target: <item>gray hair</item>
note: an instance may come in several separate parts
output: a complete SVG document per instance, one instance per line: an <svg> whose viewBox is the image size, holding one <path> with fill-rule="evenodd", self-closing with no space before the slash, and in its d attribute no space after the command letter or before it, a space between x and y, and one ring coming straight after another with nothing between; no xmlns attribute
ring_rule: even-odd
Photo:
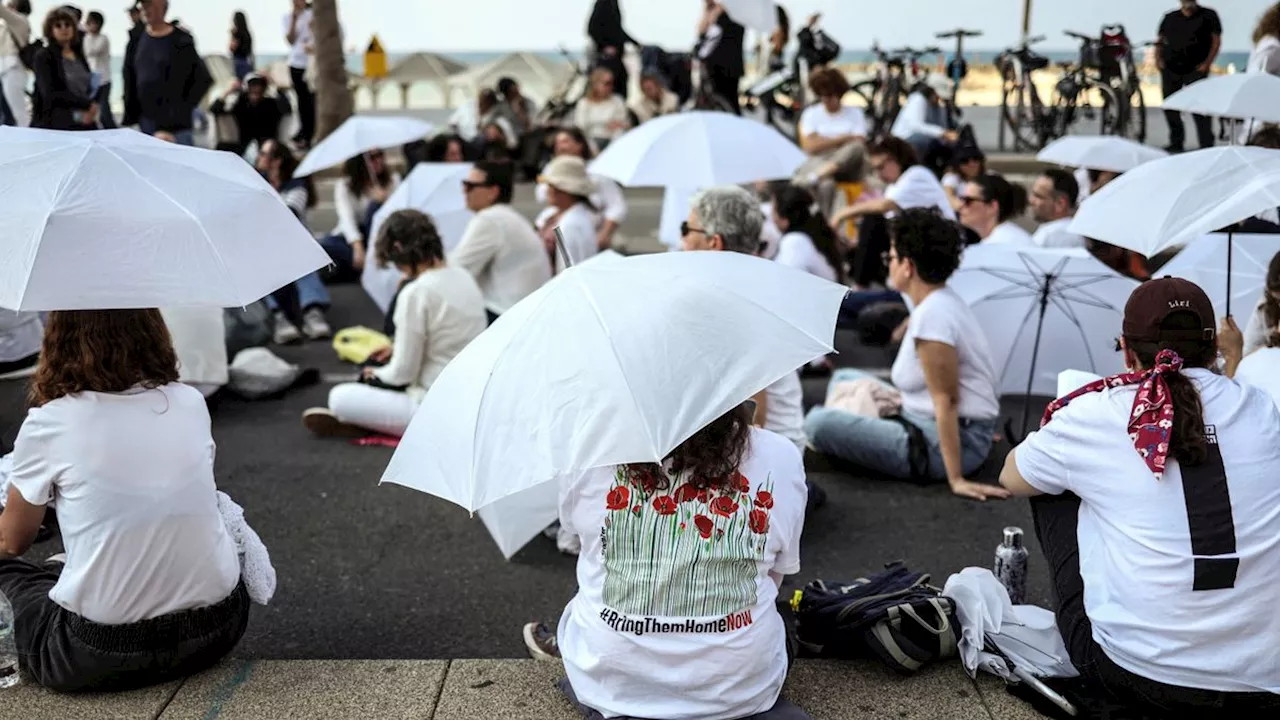
<svg viewBox="0 0 1280 720"><path fill-rule="evenodd" d="M723 186L702 191L694 195L691 201L691 207L708 237L719 235L723 238L724 250L754 255L759 251L762 231L765 219L759 203L748 191L736 186Z"/></svg>

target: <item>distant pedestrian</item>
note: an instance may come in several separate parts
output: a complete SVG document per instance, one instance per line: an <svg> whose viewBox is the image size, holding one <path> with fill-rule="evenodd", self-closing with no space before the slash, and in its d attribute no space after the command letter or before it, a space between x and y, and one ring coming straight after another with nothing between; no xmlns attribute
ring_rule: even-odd
<svg viewBox="0 0 1280 720"><path fill-rule="evenodd" d="M704 12L698 27L700 40L697 54L709 79L713 92L729 103L733 112L740 115L740 84L745 73L744 50L745 28L729 16L721 4L715 0L705 0Z"/></svg>
<svg viewBox="0 0 1280 720"><path fill-rule="evenodd" d="M588 24L587 32L595 48L595 66L607 68L612 74L615 81L613 91L625 100L628 94L629 76L624 60L625 48L627 44L639 45L623 28L621 11L618 0L596 0Z"/></svg>
<svg viewBox="0 0 1280 720"><path fill-rule="evenodd" d="M29 44L31 6L29 0L9 0L0 6L0 124L9 124L25 127L30 121L26 100L27 70L18 53Z"/></svg>
<svg viewBox="0 0 1280 720"><path fill-rule="evenodd" d="M95 99L99 107L99 116L100 126L104 129L114 129L116 125L110 106L112 83L110 43L106 35L101 32L106 19L101 12L91 11L87 16L85 23L85 32L83 36L83 49L91 71L95 76L97 87Z"/></svg>
<svg viewBox="0 0 1280 720"><path fill-rule="evenodd" d="M287 42L290 47L288 62L292 84L297 98L297 109L300 126L293 140L300 149L308 149L315 135L316 110L314 93L307 80L307 73L310 57L314 52L314 35L312 27L313 12L310 3L305 0L292 0L292 12L284 17L284 28Z"/></svg>
<svg viewBox="0 0 1280 720"><path fill-rule="evenodd" d="M248 26L247 18L244 12L238 10L233 16L228 49L232 57L236 78L241 81L254 70L253 38Z"/></svg>
<svg viewBox="0 0 1280 720"><path fill-rule="evenodd" d="M88 130L96 127L99 112L94 93L91 71L83 53L79 27L73 14L63 7L49 11L44 22L43 30L45 45L38 50L34 58L35 84L32 127L60 130Z"/></svg>
<svg viewBox="0 0 1280 720"><path fill-rule="evenodd" d="M196 47L194 38L187 32L166 21L169 0L142 0L141 5L147 29L139 36L132 54L125 58L123 75L126 86L132 86L136 108L126 107L125 125L138 124L143 132L151 136L162 130L172 134L180 145L194 145L192 116L212 84L212 79ZM132 109L137 116L128 114Z"/></svg>
<svg viewBox="0 0 1280 720"><path fill-rule="evenodd" d="M1221 46L1223 29L1218 15L1214 10L1201 6L1194 0L1182 0L1180 9L1166 14L1159 28L1160 51L1156 58L1161 72L1163 97L1167 98L1187 86L1208 77ZM1181 113L1171 110L1165 110L1170 140L1166 149L1171 152L1185 151L1185 128ZM1206 148L1215 145L1211 119L1204 115L1194 115L1200 148Z"/></svg>
<svg viewBox="0 0 1280 720"><path fill-rule="evenodd" d="M124 107L124 112L121 125L136 125L139 114L138 103L133 85L123 76L124 70L129 69L129 59L133 57L139 39L145 32L146 25L142 18L140 5L136 1L127 8L127 14L130 24L128 39L123 57L125 61L122 71L122 91Z"/></svg>

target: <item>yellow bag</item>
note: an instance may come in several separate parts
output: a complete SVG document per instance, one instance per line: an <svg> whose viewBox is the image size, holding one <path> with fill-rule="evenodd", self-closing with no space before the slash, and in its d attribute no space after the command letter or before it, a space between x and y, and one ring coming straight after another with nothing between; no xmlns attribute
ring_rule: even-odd
<svg viewBox="0 0 1280 720"><path fill-rule="evenodd" d="M355 326L342 329L336 333L333 343L334 348L339 358L343 361L358 365L366 362L375 351L392 347L392 341L385 334L364 326Z"/></svg>

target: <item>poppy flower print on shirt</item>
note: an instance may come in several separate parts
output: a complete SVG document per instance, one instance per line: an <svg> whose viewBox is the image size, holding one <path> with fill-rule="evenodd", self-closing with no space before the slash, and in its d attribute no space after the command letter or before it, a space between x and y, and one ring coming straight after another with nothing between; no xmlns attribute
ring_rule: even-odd
<svg viewBox="0 0 1280 720"><path fill-rule="evenodd" d="M652 503L653 507L660 516L665 516L674 515L678 509L676 501L672 497L667 495L655 497Z"/></svg>
<svg viewBox="0 0 1280 720"><path fill-rule="evenodd" d="M611 511L624 510L629 506L630 492L626 486L617 486L610 491L607 497L606 504L607 509Z"/></svg>
<svg viewBox="0 0 1280 720"><path fill-rule="evenodd" d="M720 496L710 503L710 511L716 515L727 518L735 514L741 506L729 496Z"/></svg>

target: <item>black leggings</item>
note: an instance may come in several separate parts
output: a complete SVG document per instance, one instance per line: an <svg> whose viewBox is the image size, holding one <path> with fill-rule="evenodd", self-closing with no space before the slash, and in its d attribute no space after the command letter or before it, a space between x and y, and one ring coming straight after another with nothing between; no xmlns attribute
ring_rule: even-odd
<svg viewBox="0 0 1280 720"><path fill-rule="evenodd" d="M316 107L314 94L306 79L306 70L290 67L290 74L292 83L297 99L297 112L299 119L300 127L295 139L310 143L314 138L316 127Z"/></svg>

